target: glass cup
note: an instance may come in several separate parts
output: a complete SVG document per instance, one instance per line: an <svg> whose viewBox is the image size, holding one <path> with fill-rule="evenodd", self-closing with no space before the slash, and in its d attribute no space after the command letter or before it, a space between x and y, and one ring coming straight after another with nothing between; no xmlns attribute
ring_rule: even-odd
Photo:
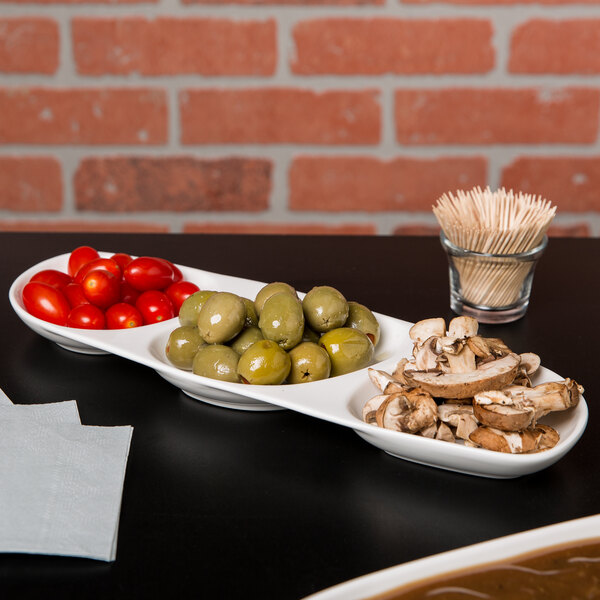
<svg viewBox="0 0 600 600"><path fill-rule="evenodd" d="M546 247L548 240L546 235L537 247L519 254L492 254L475 252L454 245L442 232L440 236L441 243L447 254L449 264L450 298L451 309L457 314L471 316L483 323L507 323L523 317L526 312L529 302L535 267Z"/></svg>

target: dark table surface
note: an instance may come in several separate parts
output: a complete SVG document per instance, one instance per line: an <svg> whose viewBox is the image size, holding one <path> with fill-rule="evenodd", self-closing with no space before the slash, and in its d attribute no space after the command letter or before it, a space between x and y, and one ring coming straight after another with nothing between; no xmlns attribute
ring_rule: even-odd
<svg viewBox="0 0 600 600"><path fill-rule="evenodd" d="M283 280L304 291L321 284L332 285L378 312L411 321L433 316L450 317L446 258L437 238L70 234L1 233L0 238L0 283L2 288L0 385L14 402L24 404L77 399L83 424L135 426L124 488L116 562L111 564L82 559L46 556L0 555L0 598L48 598L49 592L60 598L250 598L297 599L333 584L399 563L501 536L600 512L600 422L597 417L600 239L552 239L537 269L529 311L523 319L512 324L481 327L482 334L501 338L517 352L532 351L541 355L544 366L584 384L591 417L580 442L561 461L539 473L511 480L485 479L422 466L394 458L362 440L349 429L290 411L250 412L225 409L195 401L145 367L116 356L88 356L69 352L30 331L15 315L7 299L9 285L26 267L86 243L102 250L162 256L180 264L265 281Z"/></svg>

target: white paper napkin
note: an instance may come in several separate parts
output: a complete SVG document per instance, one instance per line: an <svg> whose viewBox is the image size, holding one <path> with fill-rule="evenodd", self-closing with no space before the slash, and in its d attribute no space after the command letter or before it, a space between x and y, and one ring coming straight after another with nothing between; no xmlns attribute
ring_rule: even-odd
<svg viewBox="0 0 600 600"><path fill-rule="evenodd" d="M53 404L39 405L0 405L0 552L11 552L77 556L109 561L115 561L119 518L124 479L133 428L129 426L109 427L81 426L75 400Z"/></svg>
<svg viewBox="0 0 600 600"><path fill-rule="evenodd" d="M0 391L0 405L12 405L11 401L1 388Z"/></svg>

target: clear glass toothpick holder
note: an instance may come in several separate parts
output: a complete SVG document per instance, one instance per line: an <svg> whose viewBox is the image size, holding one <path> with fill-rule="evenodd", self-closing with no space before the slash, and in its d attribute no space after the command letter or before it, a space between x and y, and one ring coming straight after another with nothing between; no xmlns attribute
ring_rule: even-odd
<svg viewBox="0 0 600 600"><path fill-rule="evenodd" d="M442 232L440 236L441 243L447 254L449 264L450 298L451 309L457 314L471 316L483 323L506 323L514 321L524 316L528 308L535 268L548 243L546 235L538 246L526 252L515 254L491 254L472 251L455 245Z"/></svg>

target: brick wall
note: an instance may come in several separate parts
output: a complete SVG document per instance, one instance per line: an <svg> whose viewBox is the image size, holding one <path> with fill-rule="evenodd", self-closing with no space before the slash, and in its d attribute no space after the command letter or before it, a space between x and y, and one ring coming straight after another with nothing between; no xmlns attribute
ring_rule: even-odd
<svg viewBox="0 0 600 600"><path fill-rule="evenodd" d="M0 0L0 230L20 229L209 232L347 233L354 234L436 233L437 227L430 206L442 192L479 185L504 186L541 194L559 206L554 235L600 236L600 0L520 0L109 0Z"/></svg>

